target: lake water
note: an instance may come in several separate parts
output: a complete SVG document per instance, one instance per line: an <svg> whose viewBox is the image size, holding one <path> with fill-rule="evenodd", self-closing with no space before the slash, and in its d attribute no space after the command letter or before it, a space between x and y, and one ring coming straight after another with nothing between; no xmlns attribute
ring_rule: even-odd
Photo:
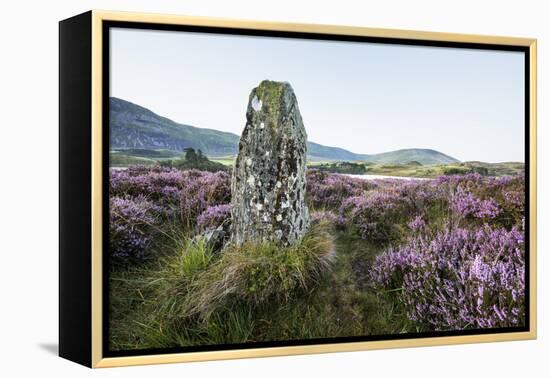
<svg viewBox="0 0 550 378"><path fill-rule="evenodd" d="M366 180L391 179L404 180L410 181L411 180L431 180L428 178L406 177L398 176L376 175L366 175L346 174L341 174L345 176ZM117 170L124 170L128 168L126 167L110 167L110 169Z"/></svg>
<svg viewBox="0 0 550 378"><path fill-rule="evenodd" d="M343 174L346 176L360 179L365 180L389 179L407 180L409 181L412 180L429 180L428 178L406 177L398 176L376 175L365 175L347 174Z"/></svg>

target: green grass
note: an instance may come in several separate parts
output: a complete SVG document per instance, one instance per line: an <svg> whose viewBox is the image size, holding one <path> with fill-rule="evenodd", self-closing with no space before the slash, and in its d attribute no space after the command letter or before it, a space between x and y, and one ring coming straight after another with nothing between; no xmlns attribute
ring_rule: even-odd
<svg viewBox="0 0 550 378"><path fill-rule="evenodd" d="M153 159L160 158L169 158L180 157L184 153L165 149L154 149L132 148L128 148L126 149L112 149L110 152L115 155L119 154L128 156L149 158Z"/></svg>
<svg viewBox="0 0 550 378"><path fill-rule="evenodd" d="M110 161L109 163L111 167L126 167L130 165L153 165L157 164L156 160L150 159L151 158L140 157L125 155L121 153L110 153Z"/></svg>
<svg viewBox="0 0 550 378"><path fill-rule="evenodd" d="M226 247L220 259L185 289L191 288L191 293L186 300L189 306L187 313L198 314L202 318L206 318L219 309L237 303L252 306L271 301L278 303L286 303L303 293L310 292L316 288L324 273L329 270L335 252L331 234L328 232L325 224L319 224L312 227L298 244L288 247L280 247L271 242L257 243L246 243L242 245Z"/></svg>
<svg viewBox="0 0 550 378"><path fill-rule="evenodd" d="M224 156L206 160L203 164L191 164L185 165L185 153L163 149L140 149L134 148L132 149L114 149L110 150L110 166L124 168L133 165L148 165L148 166L160 164L160 165L177 167L181 169L197 169L214 171L219 170L225 170L233 165L234 160L234 156Z"/></svg>
<svg viewBox="0 0 550 378"><path fill-rule="evenodd" d="M486 176L491 176L514 175L523 170L524 170L524 163L518 162L487 163L475 161L436 165L423 165L416 161L411 161L404 164L367 162L357 161L353 164L362 164L367 168L366 175L380 175L406 177L433 178L444 175L453 174L466 174L472 172L477 172ZM355 173L351 171L346 172L338 167L343 162L327 161L312 161L308 160L307 164L308 168L317 168L320 166L324 167L327 171L335 173Z"/></svg>
<svg viewBox="0 0 550 378"><path fill-rule="evenodd" d="M465 162L440 165L428 165L424 166L415 164L386 164L372 163L368 165L366 174L408 177L432 178L448 174L464 174L472 172L477 172L483 175L491 176L514 175L524 169L524 164L517 162L489 163L477 162Z"/></svg>
<svg viewBox="0 0 550 378"><path fill-rule="evenodd" d="M337 173L350 174L359 174L359 175L367 173L367 168L364 163L344 162L336 162L338 163L333 163L313 164L309 165L308 168L315 169L322 171Z"/></svg>
<svg viewBox="0 0 550 378"><path fill-rule="evenodd" d="M211 161L219 163L229 167L233 166L235 160L235 156L231 155L230 156L210 157L210 159Z"/></svg>
<svg viewBox="0 0 550 378"><path fill-rule="evenodd" d="M415 330L407 319L395 293L375 291L370 287L367 273L376 255L381 253L382 248L365 241L351 232L336 231L325 223L313 228L297 246L282 249L268 243L231 247L219 254L213 253L200 238L192 242L183 236L168 244L158 258L140 266L114 269L110 275L111 349L132 349L279 340L320 338L376 334L389 334Z"/></svg>

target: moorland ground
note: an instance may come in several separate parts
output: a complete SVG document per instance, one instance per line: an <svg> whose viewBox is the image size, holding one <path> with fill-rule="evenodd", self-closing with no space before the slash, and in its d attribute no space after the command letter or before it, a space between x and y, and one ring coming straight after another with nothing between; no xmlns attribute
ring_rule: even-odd
<svg viewBox="0 0 550 378"><path fill-rule="evenodd" d="M110 348L118 350L318 338L520 326L525 322L524 295L524 175L518 167L508 167L507 175L498 177L460 171L443 176L440 168L415 166L411 169L434 169L439 177L429 180L365 180L315 169L307 169L307 201L311 215L311 227L302 241L293 247L281 248L269 243L214 249L204 236L230 218L230 175L225 171L208 172L180 166L151 164L110 170L110 270L109 274Z"/></svg>

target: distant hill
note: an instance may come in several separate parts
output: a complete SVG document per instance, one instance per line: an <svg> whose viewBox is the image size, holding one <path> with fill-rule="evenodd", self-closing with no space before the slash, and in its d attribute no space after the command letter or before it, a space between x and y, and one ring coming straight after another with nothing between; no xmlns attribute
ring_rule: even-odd
<svg viewBox="0 0 550 378"><path fill-rule="evenodd" d="M366 161L371 161L379 163L398 164L403 164L413 162L423 165L447 164L460 162L459 160L435 150L429 149L402 149L394 151L371 155L365 155Z"/></svg>
<svg viewBox="0 0 550 378"><path fill-rule="evenodd" d="M351 152L342 148L326 146L312 142L308 142L308 159L312 161L351 161L364 160L366 155L362 155Z"/></svg>
<svg viewBox="0 0 550 378"><path fill-rule="evenodd" d="M239 140L239 136L231 133L191 126L177 123L167 118L160 116L145 108L127 101L112 97L110 97L110 115L111 149L162 149L182 152L187 148L199 149L207 155L218 156L236 154Z"/></svg>
<svg viewBox="0 0 550 378"><path fill-rule="evenodd" d="M121 152L126 151L128 156L134 156L134 151L139 151L138 157L144 157L143 150L156 150L180 152L187 148L193 148L201 151L208 156L213 157L235 155L238 151L239 136L232 133L177 123L167 118L160 116L141 106L115 97L110 97L110 115L111 149ZM415 161L423 165L445 164L458 162L458 160L435 150L423 149L406 149L378 154L357 154L341 148L326 146L312 142L308 142L308 159L312 161L361 161L394 164L398 164Z"/></svg>

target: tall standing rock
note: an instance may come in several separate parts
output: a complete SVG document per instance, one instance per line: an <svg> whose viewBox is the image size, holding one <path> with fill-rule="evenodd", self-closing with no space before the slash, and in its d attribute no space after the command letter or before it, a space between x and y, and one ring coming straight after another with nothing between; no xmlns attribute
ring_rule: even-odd
<svg viewBox="0 0 550 378"><path fill-rule="evenodd" d="M288 246L301 239L309 225L309 212L304 200L306 188L306 145L307 137L295 94L289 83L266 81L261 82L259 86L253 89L250 95L246 116L247 121L239 143L239 151L234 167L231 185L232 195L232 221L231 241L236 244L241 244L246 241L260 242L265 241L273 241L283 246Z"/></svg>

